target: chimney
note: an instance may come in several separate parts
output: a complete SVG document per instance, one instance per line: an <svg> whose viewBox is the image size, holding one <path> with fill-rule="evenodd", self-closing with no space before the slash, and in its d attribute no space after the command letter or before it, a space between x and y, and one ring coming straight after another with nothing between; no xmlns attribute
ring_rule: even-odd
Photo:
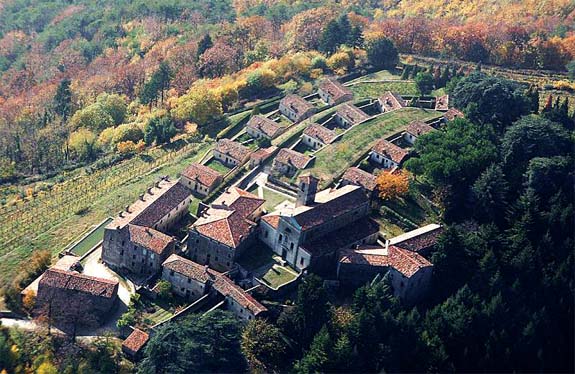
<svg viewBox="0 0 575 374"><path fill-rule="evenodd" d="M147 189L147 193L151 195L152 195L152 187L150 187Z"/></svg>
<svg viewBox="0 0 575 374"><path fill-rule="evenodd" d="M384 251L385 255L388 255L389 242L391 242L387 239L385 240L385 244Z"/></svg>
<svg viewBox="0 0 575 374"><path fill-rule="evenodd" d="M130 209L129 211L130 206L128 204L125 208L125 211L128 213L130 213Z"/></svg>
<svg viewBox="0 0 575 374"><path fill-rule="evenodd" d="M141 201L145 201L144 198L144 194L140 194L139 197L139 198Z"/></svg>
<svg viewBox="0 0 575 374"><path fill-rule="evenodd" d="M160 187L161 189L160 185L160 181L156 181L155 183L155 187L159 189Z"/></svg>
<svg viewBox="0 0 575 374"><path fill-rule="evenodd" d="M118 217L123 217L123 211L120 211L118 215L120 216Z"/></svg>
<svg viewBox="0 0 575 374"><path fill-rule="evenodd" d="M311 175L304 175L299 178L299 183L298 194L296 202L296 207L303 206L311 206L315 201L315 197L317 190L319 179Z"/></svg>

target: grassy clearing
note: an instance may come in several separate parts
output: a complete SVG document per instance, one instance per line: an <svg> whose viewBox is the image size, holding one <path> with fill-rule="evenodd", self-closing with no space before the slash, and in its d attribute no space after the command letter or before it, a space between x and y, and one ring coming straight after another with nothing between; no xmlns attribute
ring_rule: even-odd
<svg viewBox="0 0 575 374"><path fill-rule="evenodd" d="M214 158L213 158L204 165L214 170L223 175L227 174L231 169L231 168L225 165L218 160Z"/></svg>
<svg viewBox="0 0 575 374"><path fill-rule="evenodd" d="M355 99L374 98L378 97L385 92L388 91L396 92L402 95L411 96L416 96L420 95L419 90L414 82L402 81L396 82L364 82L366 83L359 82L349 87L354 94Z"/></svg>
<svg viewBox="0 0 575 374"><path fill-rule="evenodd" d="M388 70L382 70L362 76L351 81L349 83L365 81L380 80L399 80L401 79L400 75L397 74Z"/></svg>
<svg viewBox="0 0 575 374"><path fill-rule="evenodd" d="M103 222L93 231L70 249L71 252L78 256L82 256L99 243L103 238L104 230L106 226L111 220L111 218Z"/></svg>
<svg viewBox="0 0 575 374"><path fill-rule="evenodd" d="M272 212L276 206L282 203L286 200L294 201L294 199L288 196L272 190L268 188L262 187L263 195L261 197L265 199L264 207L268 212ZM247 191L259 196L259 191L258 185L254 185Z"/></svg>
<svg viewBox="0 0 575 374"><path fill-rule="evenodd" d="M25 261L33 251L40 249L49 249L55 254L91 227L107 217L114 216L132 202L161 176L168 175L174 178L191 162L197 162L213 143L190 143L177 151L161 148L155 149L98 172L68 180L55 186L50 194L22 204L16 212L3 212L0 222L0 241L6 243L10 240L9 245L0 245L0 283L5 284L14 274L21 262ZM75 214L79 208L90 207L80 215Z"/></svg>
<svg viewBox="0 0 575 374"><path fill-rule="evenodd" d="M315 154L316 158L312 168L304 170L320 178L324 187L328 185L349 167L355 164L368 153L375 141L392 135L405 129L408 123L414 120L427 120L441 116L436 111L414 108L405 108L393 112L387 113L354 127L345 134L342 139L334 143L323 148Z"/></svg>
<svg viewBox="0 0 575 374"><path fill-rule="evenodd" d="M269 269L263 276L261 279L267 284L272 287L276 289L285 284L291 281L298 276L293 272L289 270L285 267L276 264Z"/></svg>

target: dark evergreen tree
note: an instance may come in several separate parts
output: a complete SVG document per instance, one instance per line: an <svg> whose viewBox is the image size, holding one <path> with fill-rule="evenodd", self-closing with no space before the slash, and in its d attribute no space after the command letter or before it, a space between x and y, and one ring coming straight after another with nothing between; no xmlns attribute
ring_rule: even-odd
<svg viewBox="0 0 575 374"><path fill-rule="evenodd" d="M207 32L200 40L198 43L197 51L196 55L196 59L199 60L199 57L207 50L213 46L213 43L211 38L209 34Z"/></svg>
<svg viewBox="0 0 575 374"><path fill-rule="evenodd" d="M63 121L66 121L71 114L72 106L72 93L70 87L71 81L68 79L64 79L59 83L54 99L54 112L60 116L61 116Z"/></svg>

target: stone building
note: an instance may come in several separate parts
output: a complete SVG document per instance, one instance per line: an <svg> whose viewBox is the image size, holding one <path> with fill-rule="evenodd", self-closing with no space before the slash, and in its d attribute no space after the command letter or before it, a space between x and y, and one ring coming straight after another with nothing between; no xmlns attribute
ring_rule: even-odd
<svg viewBox="0 0 575 374"><path fill-rule="evenodd" d="M293 150L282 147L274 159L272 165L272 171L283 175L290 176L294 175L298 170L304 169L309 165L313 158Z"/></svg>
<svg viewBox="0 0 575 374"><path fill-rule="evenodd" d="M336 122L340 126L346 129L361 123L369 119L370 116L354 105L349 103L345 103L339 107L334 118Z"/></svg>
<svg viewBox="0 0 575 374"><path fill-rule="evenodd" d="M410 144L413 145L417 139L419 137L430 132L431 132L436 130L425 122L416 120L408 124L406 131L403 136L404 140Z"/></svg>
<svg viewBox="0 0 575 374"><path fill-rule="evenodd" d="M206 265L201 265L178 255L173 254L163 263L162 270L162 279L168 281L172 286L172 291L176 294L189 300L194 301L202 297L208 292L211 285L221 273L217 272Z"/></svg>
<svg viewBox="0 0 575 374"><path fill-rule="evenodd" d="M299 178L299 193L294 210L277 212L263 216L260 225L260 240L271 248L273 252L279 255L289 264L300 271L318 262L313 258L318 256L310 248L310 244L328 240L336 232L345 228L366 217L369 212L369 203L367 197L360 187L350 185L334 190L317 191L318 180L310 175ZM349 238L357 242L372 236L371 232L363 238Z"/></svg>
<svg viewBox="0 0 575 374"><path fill-rule="evenodd" d="M437 97L435 103L435 110L438 111L447 111L449 108L449 95L442 95L444 96Z"/></svg>
<svg viewBox="0 0 575 374"><path fill-rule="evenodd" d="M181 173L181 182L190 189L193 193L204 197L211 193L222 181L222 175L216 171L206 166L196 163L192 163Z"/></svg>
<svg viewBox="0 0 575 374"><path fill-rule="evenodd" d="M417 253L427 258L430 258L431 252L436 244L439 236L443 233L443 227L438 224L429 224L419 228L390 239L389 244Z"/></svg>
<svg viewBox="0 0 575 374"><path fill-rule="evenodd" d="M350 185L356 185L362 187L370 197L376 188L376 176L356 167L349 167L346 171L342 177L341 186Z"/></svg>
<svg viewBox="0 0 575 374"><path fill-rule="evenodd" d="M231 187L211 204L210 208L204 211L200 217L193 225L189 233L187 255L195 262L207 265L219 271L227 271L233 268L235 261L253 241L257 226L257 221L262 213L263 205L265 200L236 187Z"/></svg>
<svg viewBox="0 0 575 374"><path fill-rule="evenodd" d="M226 165L233 167L244 164L249 158L251 153L250 149L240 143L227 139L222 139L217 142L215 149L214 147L213 154L214 158Z"/></svg>
<svg viewBox="0 0 575 374"><path fill-rule="evenodd" d="M39 282L36 298L35 313L44 315L51 319L56 325L63 326L72 325L70 326L93 325L103 322L116 306L118 299L118 281L84 275L76 272L50 268L42 276Z"/></svg>
<svg viewBox="0 0 575 374"><path fill-rule="evenodd" d="M283 132L283 127L276 122L264 116L260 115L252 116L246 126L246 131L252 138L259 139L266 139L271 140L279 135Z"/></svg>
<svg viewBox="0 0 575 374"><path fill-rule="evenodd" d="M392 245L364 245L354 249L342 252L339 259L337 270L338 279L342 282L358 286L371 281L376 275L389 273L395 295L407 303L414 303L422 299L428 291L432 275L433 265L422 256L417 253Z"/></svg>
<svg viewBox="0 0 575 374"><path fill-rule="evenodd" d="M247 321L250 320L267 312L267 308L262 305L251 295L233 282L231 279L224 275L217 277L212 287L219 294L224 297L226 309L234 313L237 317Z"/></svg>
<svg viewBox="0 0 575 374"><path fill-rule="evenodd" d="M327 128L318 124L314 124L307 126L302 135L302 140L304 144L315 150L319 149L328 144L330 144L337 139L338 135L334 131Z"/></svg>
<svg viewBox="0 0 575 374"><path fill-rule="evenodd" d="M122 351L130 360L137 361L142 356L143 350L150 338L149 334L137 328L135 328L132 332L122 343Z"/></svg>
<svg viewBox="0 0 575 374"><path fill-rule="evenodd" d="M390 168L399 167L406 158L409 152L384 139L381 139L374 145L370 154L370 160L380 165L384 168L388 169Z"/></svg>
<svg viewBox="0 0 575 374"><path fill-rule="evenodd" d="M378 99L377 105L379 110L383 113L392 111L400 109L408 106L408 102L404 99L399 94L388 91Z"/></svg>
<svg viewBox="0 0 575 374"><path fill-rule="evenodd" d="M352 99L353 95L352 91L348 88L344 86L335 78L328 78L321 81L318 86L318 94L323 101L329 105L336 105Z"/></svg>
<svg viewBox="0 0 575 374"><path fill-rule="evenodd" d="M292 94L285 96L280 102L279 105L279 111L289 119L294 122L298 122L310 117L316 111L315 107L304 99L299 96Z"/></svg>
<svg viewBox="0 0 575 374"><path fill-rule="evenodd" d="M102 261L111 268L117 271L126 271L141 275L151 275L159 271L162 263L174 250L175 242L171 237L163 233L170 229L186 215L192 199L192 191L181 182L164 179L156 183L154 187L148 189L147 194L142 194L138 200L119 214L116 218L105 227L102 249Z"/></svg>

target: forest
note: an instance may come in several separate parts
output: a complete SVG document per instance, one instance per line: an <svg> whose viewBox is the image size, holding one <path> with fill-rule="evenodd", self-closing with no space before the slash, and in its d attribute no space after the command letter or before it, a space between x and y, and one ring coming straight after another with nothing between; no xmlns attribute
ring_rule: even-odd
<svg viewBox="0 0 575 374"><path fill-rule="evenodd" d="M414 2L352 0L339 2L329 0L301 1L286 0L134 1L41 1L9 0L0 3L0 133L0 180L7 182L30 182L90 163L104 155L112 162L154 144L162 144L179 134L200 131L203 135L225 114L247 103L273 96L275 92L311 92L311 82L321 74L343 74L368 64L366 52L375 40L385 38L391 41L399 52L517 68L575 72L575 36L572 29L575 6L569 0L491 2L478 0L455 7L452 2L436 2L431 7ZM573 91L573 85L564 81L559 87Z"/></svg>

